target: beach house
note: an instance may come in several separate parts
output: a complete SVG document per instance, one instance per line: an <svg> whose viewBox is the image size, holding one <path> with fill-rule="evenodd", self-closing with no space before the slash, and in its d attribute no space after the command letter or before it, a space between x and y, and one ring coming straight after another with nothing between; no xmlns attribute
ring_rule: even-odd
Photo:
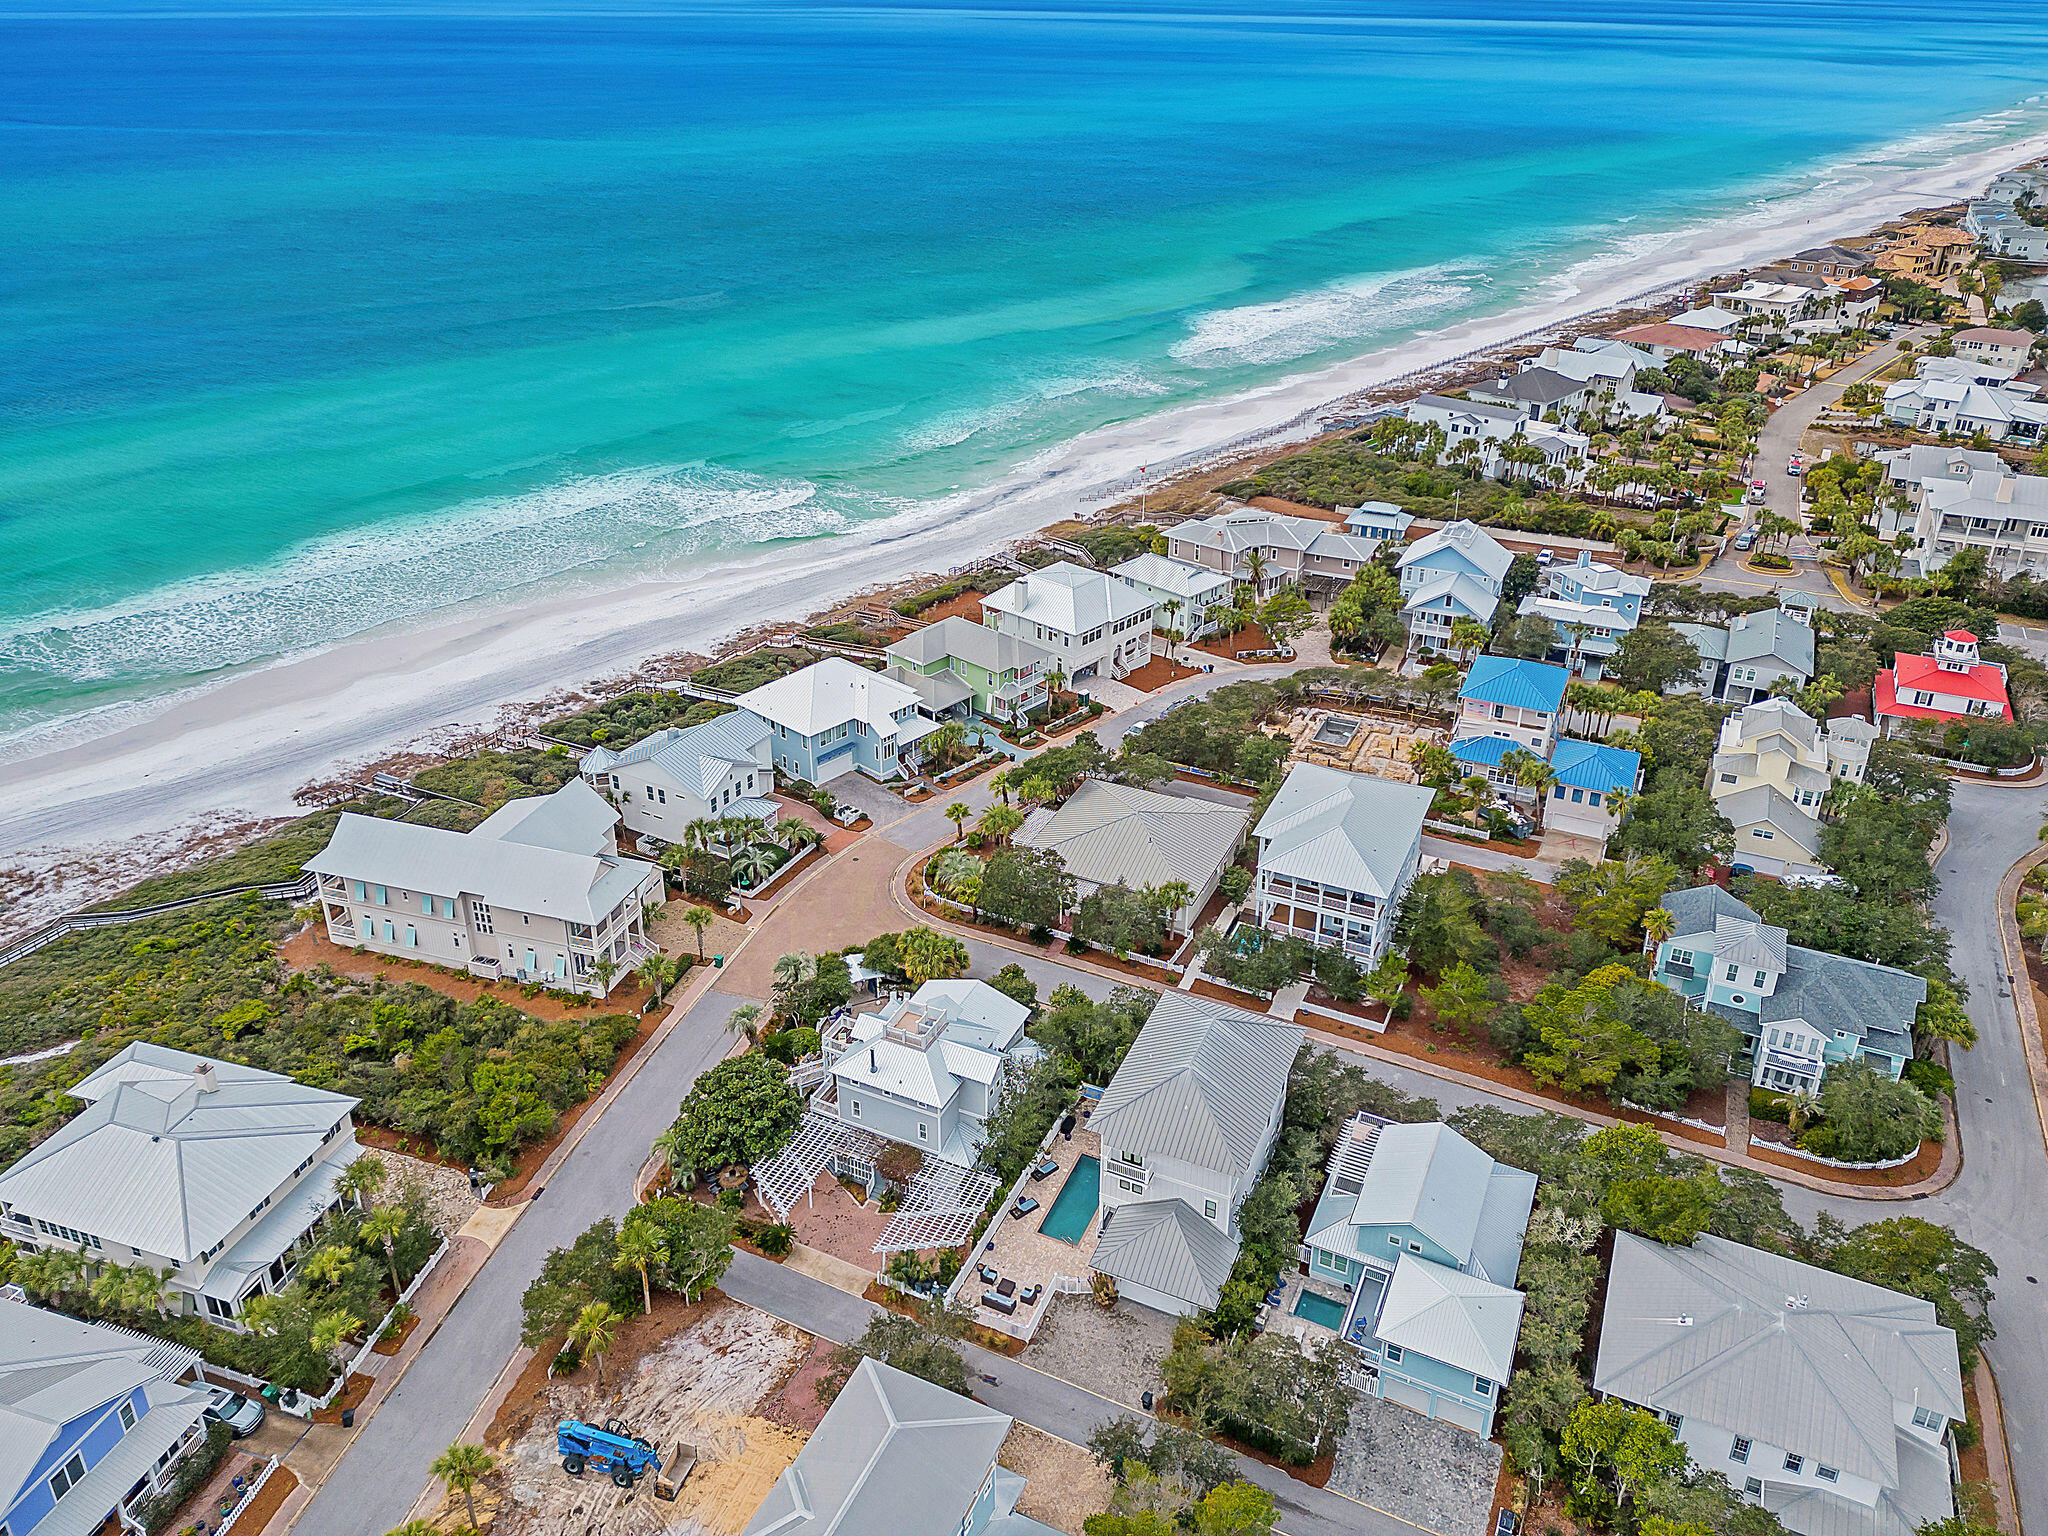
<svg viewBox="0 0 2048 1536"><path fill-rule="evenodd" d="M1950 339L1956 357L2005 370L2008 377L2026 368L2036 339L2034 332L2018 327L1970 327L1955 333Z"/></svg>
<svg viewBox="0 0 2048 1536"><path fill-rule="evenodd" d="M1938 1321L1933 1303L1793 1259L1704 1233L1686 1247L1615 1233L1592 1381L1598 1395L1642 1408L1670 1425L1696 1469L1720 1478L1800 1536L1909 1536L1955 1513L1948 1429L1966 1418L1956 1336Z"/></svg>
<svg viewBox="0 0 2048 1536"><path fill-rule="evenodd" d="M1922 573L1938 571L1962 549L1973 548L1983 552L1989 570L1999 577L2040 576L2048 565L2048 477L2018 474L2000 462L1988 467L1970 467L1925 481L1914 524Z"/></svg>
<svg viewBox="0 0 2048 1536"><path fill-rule="evenodd" d="M1678 622L1671 627L1694 645L1701 658L1696 676L1668 689L1671 693L1698 691L1724 703L1743 704L1766 697L1782 679L1801 689L1811 681L1815 664L1815 637L1803 614L1784 607L1735 616L1722 626Z"/></svg>
<svg viewBox="0 0 2048 1536"><path fill-rule="evenodd" d="M1637 627L1642 603L1653 585L1648 577L1636 576L1592 559L1590 552L1581 549L1575 562L1549 566L1542 574L1540 587L1522 600L1517 614L1540 616L1551 623L1553 635L1551 659L1576 669L1590 679L1598 679L1620 646L1621 638Z"/></svg>
<svg viewBox="0 0 2048 1536"><path fill-rule="evenodd" d="M939 720L978 716L1012 722L1047 702L1047 674L1054 656L1048 648L956 615L918 629L885 649L885 676L916 691L927 714Z"/></svg>
<svg viewBox="0 0 2048 1536"><path fill-rule="evenodd" d="M1852 1059L1864 1060L1885 1076L1896 1080L1913 1054L1912 1025L1927 992L1926 980L1907 971L1789 943L1785 928L1765 923L1758 913L1722 887L1710 884L1667 893L1660 904L1674 919L1673 936L1651 947L1653 979L1686 998L1690 1006L1715 1013L1743 1031L1751 1055L1750 1078L1754 1086L1815 1093L1828 1067Z"/></svg>
<svg viewBox="0 0 2048 1536"><path fill-rule="evenodd" d="M1826 793L1834 782L1862 783L1876 731L1867 721L1846 717L1821 726L1789 700L1778 698L1755 702L1722 722L1707 785L1715 808L1736 831L1733 860L1738 868L1777 877L1811 878L1827 872L1820 860L1820 810Z"/></svg>
<svg viewBox="0 0 2048 1536"><path fill-rule="evenodd" d="M2048 402L2041 401L2034 385L2018 380L1995 384L1981 383L1958 370L1934 369L1884 386L1882 409L1890 421L1927 432L1973 437L1979 435L1991 442L2029 443L2040 439L2048 426Z"/></svg>
<svg viewBox="0 0 2048 1536"><path fill-rule="evenodd" d="M1490 479L1528 472L1530 468L1506 452L1510 444L1535 450L1540 455L1544 477L1554 483L1574 484L1582 476L1591 440L1584 433L1539 419L1540 414L1520 404L1491 401L1475 391L1470 399L1424 394L1408 404L1404 414L1409 422L1437 428L1445 437L1445 461L1456 464L1468 459ZM1589 386L1567 380L1581 393Z"/></svg>
<svg viewBox="0 0 2048 1536"><path fill-rule="evenodd" d="M1919 722L1939 724L1985 718L2011 720L2012 714L2004 665L1980 659L1978 638L1971 631L1951 630L1938 637L1932 655L1909 656L1901 652L1894 657L1894 666L1878 671L1873 688L1874 721L1889 736Z"/></svg>
<svg viewBox="0 0 2048 1536"><path fill-rule="evenodd" d="M1135 890L1182 887L1187 894L1169 919L1173 932L1188 933L1245 840L1250 809L1087 778L1061 805L1036 808L1012 838L1017 845L1045 850L1058 856L1075 882L1077 903L1103 887L1121 883Z"/></svg>
<svg viewBox="0 0 2048 1536"><path fill-rule="evenodd" d="M1070 684L1096 677L1118 679L1143 666L1151 657L1156 605L1149 596L1118 576L1062 561L1024 575L982 600L985 623L998 632L1030 641L1051 653L1053 666Z"/></svg>
<svg viewBox="0 0 2048 1536"><path fill-rule="evenodd" d="M1185 992L1163 994L1103 1094L1089 1122L1101 1145L1100 1202L1105 1214L1090 1266L1115 1280L1122 1298L1167 1313L1184 1314L1214 1308L1241 1246L1236 1212L1264 1168L1280 1126L1291 1069L1307 1035L1302 1028Z"/></svg>
<svg viewBox="0 0 2048 1536"><path fill-rule="evenodd" d="M982 982L964 979L928 981L910 996L893 998L881 1012L850 1014L828 1023L821 1037L826 1080L812 1097L811 1108L847 1126L915 1147L962 1167L973 1166L986 1139L986 1122L997 1106L1011 1065L1035 1059L1041 1052L1023 1034L1030 1009Z"/></svg>
<svg viewBox="0 0 2048 1536"><path fill-rule="evenodd" d="M1163 634L1171 630L1188 642L1199 640L1216 631L1218 621L1210 616L1212 609L1230 606L1236 585L1231 575L1214 568L1147 551L1113 567L1113 574L1135 588L1153 602L1155 628Z"/></svg>
<svg viewBox="0 0 2048 1536"><path fill-rule="evenodd" d="M1451 627L1459 617L1490 625L1513 555L1486 532L1469 521L1457 520L1408 545L1398 559L1397 572L1404 605L1402 616L1416 648L1449 649Z"/></svg>
<svg viewBox="0 0 2048 1536"><path fill-rule="evenodd" d="M861 1360L793 1461L781 1473L744 1529L743 1536L1058 1536L1056 1529L1017 1513L1015 1507L1029 1480L996 1460L1013 1424L1011 1417L870 1357Z"/></svg>
<svg viewBox="0 0 2048 1536"><path fill-rule="evenodd" d="M1483 655L1475 660L1461 687L1458 718L1449 748L1466 773L1483 773L1501 793L1526 802L1533 798L1535 790L1519 781L1507 764L1518 749L1548 762L1559 739L1564 693L1570 677L1564 668L1516 658Z"/></svg>
<svg viewBox="0 0 2048 1536"><path fill-rule="evenodd" d="M739 709L765 721L772 728L771 755L774 767L788 778L823 784L856 770L880 781L895 778L916 765L918 743L940 726L923 708L923 697L915 688L835 655L749 691L734 701Z"/></svg>
<svg viewBox="0 0 2048 1536"><path fill-rule="evenodd" d="M340 1202L336 1181L359 1154L351 1119L355 1098L305 1086L279 1074L136 1041L66 1091L87 1107L0 1176L0 1234L24 1252L61 1247L101 1264L142 1265L165 1273L168 1310L234 1328L247 1299L288 1285L324 1216Z"/></svg>
<svg viewBox="0 0 2048 1536"><path fill-rule="evenodd" d="M1442 1122L1399 1125L1362 1112L1345 1125L1330 1153L1324 1186L1303 1239L1311 1285L1345 1304L1336 1334L1358 1356L1360 1373L1372 1394L1486 1437L1491 1435L1497 1403L1510 1375L1525 1298L1514 1287L1537 1187L1536 1175L1499 1163Z"/></svg>
<svg viewBox="0 0 2048 1536"><path fill-rule="evenodd" d="M775 820L779 807L768 795L773 786L769 725L757 716L736 710L690 727L662 729L623 749L592 748L578 765L582 779L618 808L622 825L633 834L669 845L681 841L683 829L698 820L747 817Z"/></svg>
<svg viewBox="0 0 2048 1536"><path fill-rule="evenodd" d="M1367 501L1355 507L1337 509L1343 520L1345 531L1355 536L1382 542L1404 543L1415 518L1394 503L1382 501Z"/></svg>
<svg viewBox="0 0 2048 1536"><path fill-rule="evenodd" d="M1659 367L1677 357L1703 358L1721 352L1726 336L1720 331L1666 321L1637 325L1613 333L1613 339L1649 353Z"/></svg>
<svg viewBox="0 0 2048 1536"><path fill-rule="evenodd" d="M185 1456L205 1442L210 1391L197 1381L198 1351L128 1329L78 1320L12 1300L0 1299L0 1494L0 1528L13 1536L85 1536L110 1530L148 1536L140 1507L165 1493Z"/></svg>
<svg viewBox="0 0 2048 1536"><path fill-rule="evenodd" d="M1257 923L1272 933L1304 939L1318 947L1336 948L1368 967L1375 964L1390 943L1396 915L1420 863L1422 824L1434 799L1433 789L1306 763L1295 763L1254 829L1258 869L1249 899Z"/></svg>
<svg viewBox="0 0 2048 1536"><path fill-rule="evenodd" d="M339 945L597 996L657 947L647 934L647 915L666 901L664 875L655 864L617 856L613 837L619 814L590 783L578 778L550 795L514 799L467 833L351 813L343 813L327 846L303 866L319 877L318 894L327 936Z"/></svg>
<svg viewBox="0 0 2048 1536"><path fill-rule="evenodd" d="M1624 801L1620 797L1632 795L1640 789L1643 771L1640 754L1632 750L1571 738L1559 741L1549 761L1554 776L1544 808L1543 823L1545 830L1604 842L1616 828Z"/></svg>
<svg viewBox="0 0 2048 1536"><path fill-rule="evenodd" d="M1381 541L1356 535L1318 519L1278 515L1254 508L1242 508L1220 515L1178 524L1166 534L1171 558L1228 576L1235 584L1252 587L1260 601L1270 597L1285 585L1298 585L1311 594L1325 596L1343 588L1377 555Z"/></svg>

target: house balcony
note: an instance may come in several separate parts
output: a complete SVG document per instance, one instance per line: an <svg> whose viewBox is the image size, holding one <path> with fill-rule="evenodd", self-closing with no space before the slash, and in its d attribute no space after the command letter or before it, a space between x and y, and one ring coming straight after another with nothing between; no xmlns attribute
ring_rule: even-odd
<svg viewBox="0 0 2048 1536"><path fill-rule="evenodd" d="M1144 1194L1149 1184L1149 1170L1140 1164L1131 1162L1119 1157L1105 1154L1102 1171L1104 1177L1138 1185L1136 1191L1123 1191L1129 1193Z"/></svg>

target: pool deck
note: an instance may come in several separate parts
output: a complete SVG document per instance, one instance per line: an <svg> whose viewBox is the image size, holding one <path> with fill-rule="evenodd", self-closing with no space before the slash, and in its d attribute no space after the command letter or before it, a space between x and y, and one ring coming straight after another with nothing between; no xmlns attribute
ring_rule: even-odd
<svg viewBox="0 0 2048 1536"><path fill-rule="evenodd" d="M1002 1278L1014 1279L1020 1291L1035 1283L1046 1288L1035 1306L1006 1315L981 1305L981 1296L989 1287L976 1280L963 1289L962 1298L972 1303L977 1321L1019 1336L1030 1337L1052 1296L1052 1281L1062 1277L1085 1284L1090 1276L1089 1263L1100 1229L1100 1208L1092 1215L1077 1244L1042 1233L1038 1227L1051 1210L1074 1168L1085 1156L1100 1159L1100 1139L1093 1131L1078 1126L1069 1139L1056 1138L1047 1153L1059 1163L1059 1172L1026 1187L1026 1193L1040 1202L1041 1208L1020 1220L1013 1218L1006 1206L969 1262L990 1264Z"/></svg>
<svg viewBox="0 0 2048 1536"><path fill-rule="evenodd" d="M1298 1267L1283 1276L1284 1291L1276 1305L1262 1308L1259 1326L1262 1331L1296 1339L1305 1344L1323 1348L1339 1339L1337 1330L1296 1312L1297 1298L1305 1292L1322 1297L1346 1309L1352 1298L1341 1284L1304 1274Z"/></svg>

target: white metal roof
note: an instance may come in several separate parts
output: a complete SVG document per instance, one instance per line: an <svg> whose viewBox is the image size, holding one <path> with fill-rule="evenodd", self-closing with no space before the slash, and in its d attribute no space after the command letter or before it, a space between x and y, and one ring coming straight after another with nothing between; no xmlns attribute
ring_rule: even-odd
<svg viewBox="0 0 2048 1536"><path fill-rule="evenodd" d="M1106 1219L1089 1262L1092 1269L1125 1283L1158 1291L1201 1309L1214 1308L1235 1263L1240 1241L1222 1232L1181 1200L1168 1198L1122 1205Z"/></svg>
<svg viewBox="0 0 2048 1536"><path fill-rule="evenodd" d="M218 1087L206 1091L195 1077L120 1082L0 1177L0 1201L19 1213L68 1226L183 1265L219 1242L294 1175L299 1165L327 1145L329 1133L357 1103L355 1099L248 1069L226 1077L216 1068Z"/></svg>
<svg viewBox="0 0 2048 1536"><path fill-rule="evenodd" d="M982 600L982 608L1010 614L1068 636L1076 636L1123 619L1153 610L1154 600L1122 578L1063 561L1029 573Z"/></svg>
<svg viewBox="0 0 2048 1536"><path fill-rule="evenodd" d="M659 873L651 863L586 852L575 852L486 833L482 826L470 834L345 812L326 848L305 864L306 869L415 893L475 897L497 908L585 924L595 924ZM604 803L588 785L577 779L547 799L576 792ZM572 805L563 822L588 821L584 810ZM551 824L555 814L537 809L528 815L546 814Z"/></svg>
<svg viewBox="0 0 2048 1536"><path fill-rule="evenodd" d="M1374 1332L1382 1340L1501 1384L1510 1375L1523 1307L1520 1292L1404 1252L1389 1283Z"/></svg>
<svg viewBox="0 0 2048 1536"><path fill-rule="evenodd" d="M733 767L764 767L769 756L765 749L770 732L769 724L757 715L735 710L696 725L659 731L621 751L593 748L580 765L585 773L612 772L644 762L654 762L684 788L706 800L721 788Z"/></svg>
<svg viewBox="0 0 2048 1536"><path fill-rule="evenodd" d="M889 646L884 654L892 660L923 666L941 660L962 660L996 673L1024 668L1051 659L1051 652L1035 643L954 614L922 628Z"/></svg>
<svg viewBox="0 0 2048 1536"><path fill-rule="evenodd" d="M1134 888L1158 887L1178 880L1198 894L1206 889L1241 844L1250 820L1249 808L1230 806L1092 779L1084 781L1062 806L1035 810L1013 840L1021 845L1057 852L1070 874L1092 885L1108 885L1120 880Z"/></svg>
<svg viewBox="0 0 2048 1536"><path fill-rule="evenodd" d="M1147 551L1114 567L1113 573L1127 581L1170 593L1185 604L1209 601L1229 591L1233 584L1232 579L1225 574Z"/></svg>
<svg viewBox="0 0 2048 1536"><path fill-rule="evenodd" d="M1457 520L1408 545L1398 560L1398 568L1405 569L1442 551L1454 551L1473 567L1486 576L1496 591L1512 563L1513 555L1483 529L1467 520Z"/></svg>
<svg viewBox="0 0 2048 1536"><path fill-rule="evenodd" d="M1434 790L1307 763L1295 763L1253 832L1261 842L1260 870L1388 899L1398 894L1395 888L1419 845L1423 821L1434 798Z"/></svg>
<svg viewBox="0 0 2048 1536"><path fill-rule="evenodd" d="M1105 1145L1150 1155L1174 1157L1206 1169L1243 1174L1252 1171L1285 1096L1289 1073L1307 1033L1302 1028L1177 990L1162 995L1104 1093L1090 1123Z"/></svg>
<svg viewBox="0 0 2048 1536"><path fill-rule="evenodd" d="M585 779L572 779L550 794L512 799L471 830L470 836L593 856L616 853L614 830L620 815Z"/></svg>
<svg viewBox="0 0 2048 1536"><path fill-rule="evenodd" d="M918 706L921 698L914 689L835 655L749 691L735 701L739 708L806 737L846 723L863 723L878 737L902 736L895 713Z"/></svg>

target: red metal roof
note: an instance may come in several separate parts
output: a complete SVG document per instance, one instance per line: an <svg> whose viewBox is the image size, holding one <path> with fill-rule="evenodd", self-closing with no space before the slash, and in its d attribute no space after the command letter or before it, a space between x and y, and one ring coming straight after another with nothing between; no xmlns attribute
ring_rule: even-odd
<svg viewBox="0 0 2048 1536"><path fill-rule="evenodd" d="M1956 643L1973 644L1978 643L1978 637L1966 630L1956 629L1945 632L1944 638Z"/></svg>
<svg viewBox="0 0 2048 1536"><path fill-rule="evenodd" d="M2013 718L2003 675L1997 665L1983 662L1966 672L1942 671L1931 657L1900 655L1895 668L1882 670L1876 676L1873 690L1874 714L1939 720L1975 718L1960 711L1903 703L1898 698L1899 690L1924 690L1932 693L1997 704L2000 718Z"/></svg>

